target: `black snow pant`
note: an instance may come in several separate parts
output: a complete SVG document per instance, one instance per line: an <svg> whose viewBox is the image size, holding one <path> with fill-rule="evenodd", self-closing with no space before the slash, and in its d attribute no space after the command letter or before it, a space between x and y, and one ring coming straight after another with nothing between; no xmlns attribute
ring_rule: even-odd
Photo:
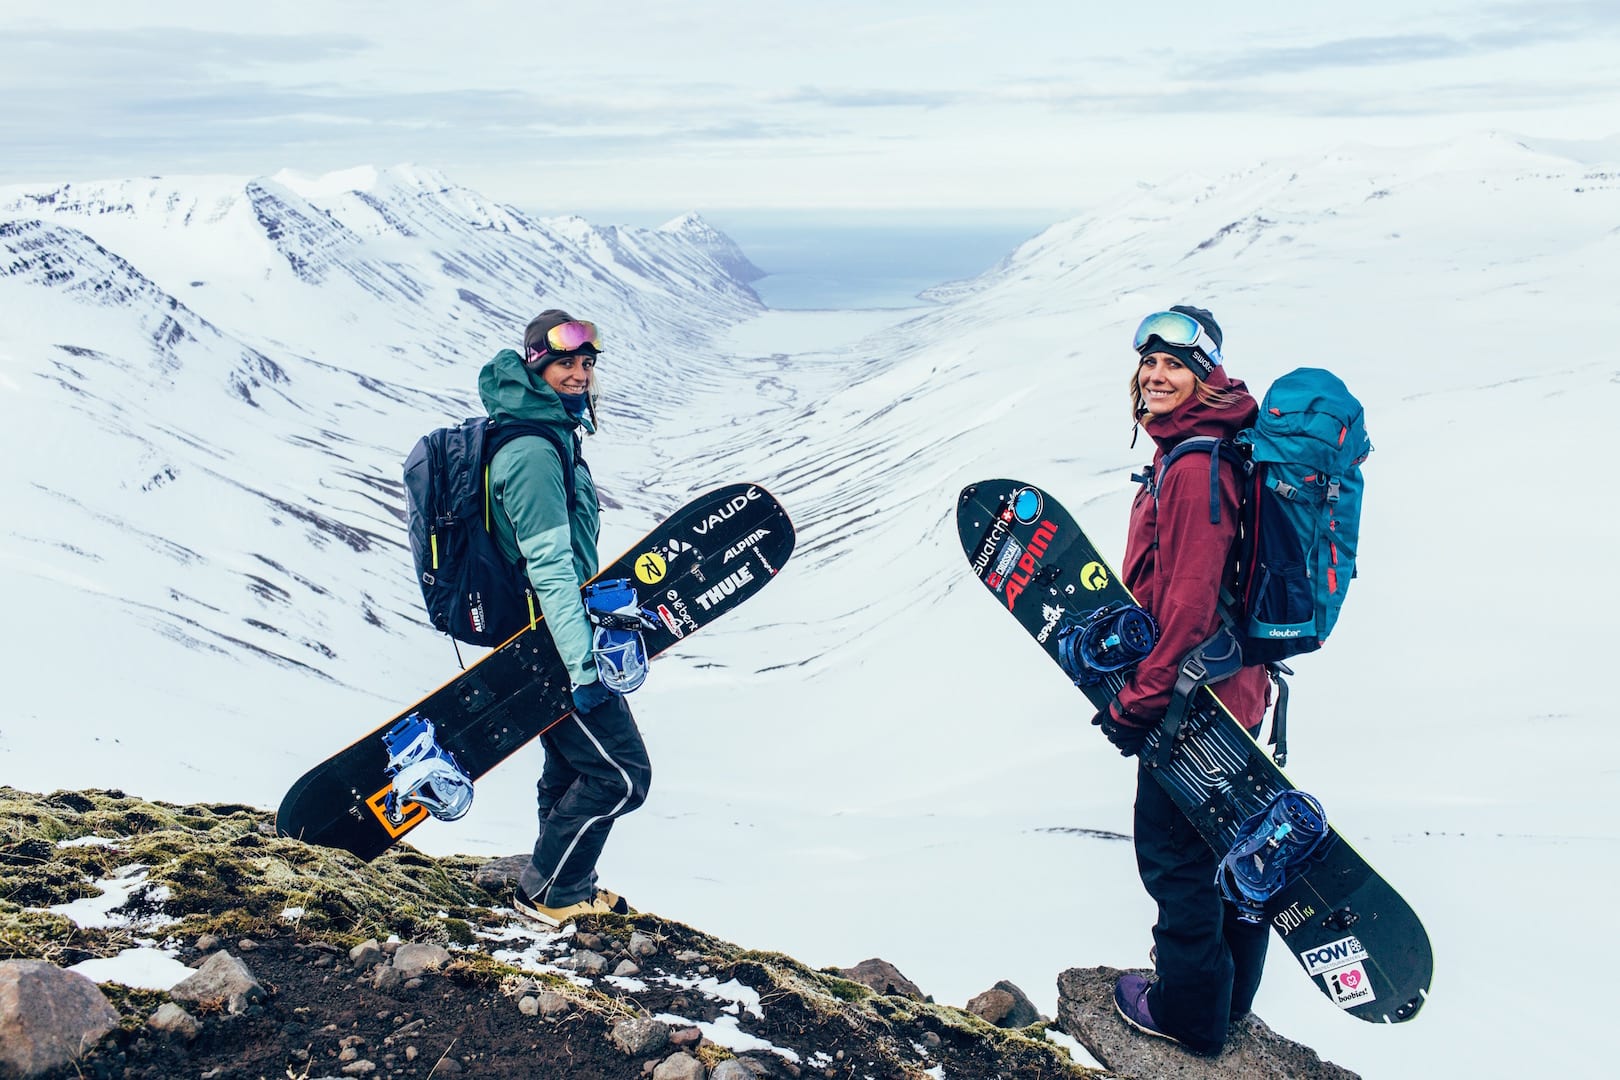
<svg viewBox="0 0 1620 1080"><path fill-rule="evenodd" d="M547 907L563 907L591 898L597 890L596 864L615 820L643 805L652 779L649 756L625 698L617 694L586 715L572 714L540 737L546 757L537 789L539 832L529 865L520 876L519 887L536 902Z"/></svg>
<svg viewBox="0 0 1620 1080"><path fill-rule="evenodd" d="M1268 941L1269 926L1239 922L1235 907L1224 900L1214 882L1218 858L1146 767L1140 767L1134 821L1135 850L1141 880L1158 907L1158 918L1153 928L1158 979L1148 993L1147 1004L1157 1027L1201 1053L1218 1053L1224 1044L1229 1024L1249 1011L1261 980Z"/></svg>

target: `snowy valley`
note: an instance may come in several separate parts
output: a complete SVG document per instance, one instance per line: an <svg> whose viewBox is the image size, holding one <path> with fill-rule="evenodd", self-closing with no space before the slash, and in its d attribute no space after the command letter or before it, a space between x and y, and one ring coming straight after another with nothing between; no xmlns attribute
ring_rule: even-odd
<svg viewBox="0 0 1620 1080"><path fill-rule="evenodd" d="M1128 834L1133 776L1090 727L1076 692L992 612L963 568L951 525L957 491L974 479L1015 475L1051 488L1116 556L1146 439L1129 445L1129 334L1143 312L1186 300L1213 309L1226 331L1228 369L1256 389L1299 364L1335 369L1364 400L1373 444L1360 576L1329 648L1296 664L1290 771L1426 919L1438 961L1432 1000L1414 1023L1379 1031L1337 1015L1276 949L1256 1009L1275 1029L1368 1076L1504 1075L1514 1061L1554 1075L1589 1075L1604 1061L1592 1032L1603 969L1582 963L1595 937L1570 901L1603 885L1616 855L1614 733L1603 683L1620 580L1605 554L1620 537L1598 456L1620 397L1620 368L1603 349L1620 320L1620 163L1582 162L1503 134L1410 151L1351 147L1221 177L1188 175L1128 192L1027 242L979 278L937 290L938 304L893 312L766 313L749 287L759 269L697 216L642 230L526 215L418 168L358 169L322 177L173 177L0 190L0 404L8 705L0 724L0 775L23 790L114 786L148 799L237 801L270 808L303 769L455 674L454 653L424 622L405 544L398 466L419 434L477 412L476 369L541 307L561 306L604 327L604 429L586 448L607 497L603 554L609 557L691 493L737 478L761 482L795 515L799 550L769 592L658 664L634 702L654 759L653 799L617 830L602 869L637 906L818 965L883 956L942 1001L956 1003L1007 977L1050 1014L1058 971L1077 964L1143 965L1153 913L1136 880ZM535 749L488 777L468 819L413 834L433 853L511 854L532 842ZM1522 1031L1538 1032L1535 1062L1520 1059Z"/></svg>

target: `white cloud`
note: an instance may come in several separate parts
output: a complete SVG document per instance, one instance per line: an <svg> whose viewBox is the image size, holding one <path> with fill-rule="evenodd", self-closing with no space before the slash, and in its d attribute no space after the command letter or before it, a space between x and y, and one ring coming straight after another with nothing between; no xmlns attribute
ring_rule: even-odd
<svg viewBox="0 0 1620 1080"><path fill-rule="evenodd" d="M74 6L23 0L0 14L6 61L0 68L0 139L8 146L0 183L188 172L271 173L285 167L312 171L410 161L441 169L498 197L521 202L541 187L552 210L647 206L1076 206L1194 159L1212 171L1348 140L1420 143L1468 129L1503 127L1553 139L1612 134L1620 90L1603 72L1620 20L1612 5L1586 2L1413 11L1385 0L1322 20L1297 9L1219 8L1164 0L1113 11L1048 1L991 8L965 3L758 5L726 0L680 4L470 3L454 11L423 3L321 5L300 0L249 10L186 2L146 11L98 1Z"/></svg>

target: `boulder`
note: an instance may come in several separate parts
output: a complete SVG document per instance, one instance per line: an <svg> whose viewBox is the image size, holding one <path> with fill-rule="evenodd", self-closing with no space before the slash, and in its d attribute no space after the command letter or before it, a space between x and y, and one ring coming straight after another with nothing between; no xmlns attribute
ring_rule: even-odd
<svg viewBox="0 0 1620 1080"><path fill-rule="evenodd" d="M266 992L242 961L223 950L210 956L195 974L183 980L169 991L170 997L176 1000L193 1002L205 1008L225 1008L232 1014L242 1013L249 1005L261 1002L267 997Z"/></svg>
<svg viewBox="0 0 1620 1080"><path fill-rule="evenodd" d="M415 978L430 970L434 970L449 962L451 958L450 952L442 946L435 944L404 944L394 952L391 963L403 980Z"/></svg>
<svg viewBox="0 0 1620 1080"><path fill-rule="evenodd" d="M1357 1080L1357 1074L1320 1058L1313 1050L1278 1035L1252 1014L1231 1027L1224 1052L1216 1059L1194 1055L1166 1040L1144 1034L1122 1020L1113 1001L1113 986L1123 970L1106 967L1066 969L1058 978L1058 1025L1083 1045L1107 1069L1122 1076L1162 1078L1172 1080Z"/></svg>
<svg viewBox="0 0 1620 1080"><path fill-rule="evenodd" d="M147 1021L147 1025L154 1030L178 1037L186 1041L194 1040L201 1031L201 1023L183 1008L172 1002L166 1002L157 1008Z"/></svg>
<svg viewBox="0 0 1620 1080"><path fill-rule="evenodd" d="M634 1058L657 1053L668 1044L670 1028L666 1023L648 1018L621 1021L613 1026L611 1035L613 1043L624 1053Z"/></svg>
<svg viewBox="0 0 1620 1080"><path fill-rule="evenodd" d="M119 1023L118 1014L94 982L80 973L66 971L42 960L12 960L0 962L0 1076L13 1075L27 1078L68 1064L96 1043Z"/></svg>
<svg viewBox="0 0 1620 1080"><path fill-rule="evenodd" d="M867 986L879 994L903 996L924 1001L924 996L919 987L904 976L891 964L879 958L873 958L862 961L853 968L839 969L843 977Z"/></svg>
<svg viewBox="0 0 1620 1080"><path fill-rule="evenodd" d="M670 1056L658 1064L652 1074L652 1080L706 1080L707 1070L700 1060L682 1051Z"/></svg>
<svg viewBox="0 0 1620 1080"><path fill-rule="evenodd" d="M1040 1019L1039 1012L1021 989L1009 981L1001 980L991 989L971 999L965 1009L998 1027L1011 1029L1027 1027Z"/></svg>

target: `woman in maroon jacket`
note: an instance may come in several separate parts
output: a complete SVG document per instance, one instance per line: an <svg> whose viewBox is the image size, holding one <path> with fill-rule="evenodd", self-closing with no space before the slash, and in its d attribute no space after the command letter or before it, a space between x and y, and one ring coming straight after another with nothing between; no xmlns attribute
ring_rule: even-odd
<svg viewBox="0 0 1620 1080"><path fill-rule="evenodd" d="M1154 480L1157 498L1144 487L1133 503L1123 573L1125 584L1158 622L1161 638L1109 706L1093 720L1125 756L1135 754L1164 716L1182 659L1220 627L1217 605L1239 516L1237 477L1230 466L1221 466L1220 523L1210 523L1209 457L1187 454L1159 476L1165 453L1188 436L1230 437L1255 421L1259 407L1240 381L1227 377L1221 358L1222 331L1208 310L1179 305L1145 318L1134 340L1140 359L1130 387L1134 419L1156 444ZM1177 1041L1196 1052L1215 1055L1223 1048L1229 1023L1247 1013L1259 984L1267 943L1267 926L1242 923L1215 886L1217 857L1145 768L1139 765L1134 830L1139 873L1159 909L1154 929L1156 979L1126 973L1114 991L1120 1014L1141 1030ZM1260 724L1269 696L1269 681L1263 667L1245 667L1218 686L1220 697L1240 723L1252 730Z"/></svg>

